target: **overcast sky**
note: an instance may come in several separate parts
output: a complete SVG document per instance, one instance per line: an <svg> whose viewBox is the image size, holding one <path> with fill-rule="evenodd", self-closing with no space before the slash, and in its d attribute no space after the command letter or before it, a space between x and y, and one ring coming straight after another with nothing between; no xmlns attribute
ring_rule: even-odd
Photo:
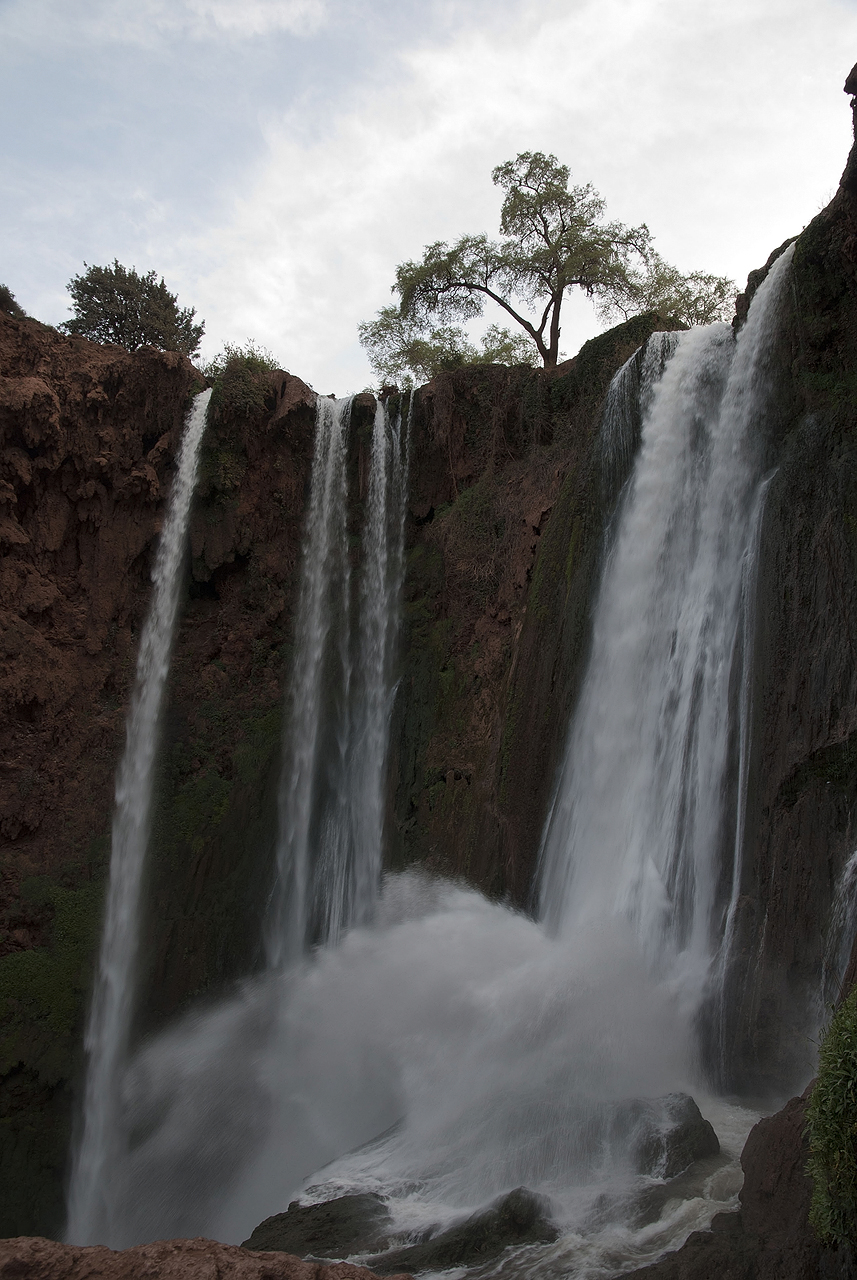
<svg viewBox="0 0 857 1280"><path fill-rule="evenodd" d="M207 324L203 355L214 356L224 341L253 338L322 393L358 390L373 381L355 327L389 302L395 266L435 240L497 228L500 195L489 179L492 167L524 150L551 151L571 167L574 182L592 182L606 199L608 215L628 223L647 222L661 254L685 270L702 269L744 280L785 237L800 231L834 192L850 145L851 118L842 84L857 56L857 0L427 0L0 0L0 118L3 122L0 277L30 314L52 324L68 317L66 282L88 262L154 267ZM580 299L564 317L562 347L570 355L600 327L588 302Z"/></svg>

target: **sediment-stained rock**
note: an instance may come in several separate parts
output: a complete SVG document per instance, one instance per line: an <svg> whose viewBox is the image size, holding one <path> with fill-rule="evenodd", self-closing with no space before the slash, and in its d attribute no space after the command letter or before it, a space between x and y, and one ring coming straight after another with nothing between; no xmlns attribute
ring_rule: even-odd
<svg viewBox="0 0 857 1280"><path fill-rule="evenodd" d="M37 1237L20 1237L0 1241L0 1280L169 1280L373 1280L373 1273L366 1268L345 1263L327 1264L308 1262L281 1252L254 1252L203 1238L161 1241L118 1251L99 1246L81 1247L63 1244Z"/></svg>

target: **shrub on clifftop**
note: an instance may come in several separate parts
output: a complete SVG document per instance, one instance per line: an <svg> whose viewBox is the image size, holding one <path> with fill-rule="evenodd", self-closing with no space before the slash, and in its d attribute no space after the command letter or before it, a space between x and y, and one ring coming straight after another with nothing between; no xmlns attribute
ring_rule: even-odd
<svg viewBox="0 0 857 1280"><path fill-rule="evenodd" d="M5 284L0 284L0 312L21 319L26 317L26 313L16 300L13 293Z"/></svg>
<svg viewBox="0 0 857 1280"><path fill-rule="evenodd" d="M834 1015L820 1047L818 1077L807 1107L807 1124L810 1146L810 1157L807 1169L814 1183L810 1220L820 1239L827 1245L854 1248L857 1244L857 987L855 987Z"/></svg>

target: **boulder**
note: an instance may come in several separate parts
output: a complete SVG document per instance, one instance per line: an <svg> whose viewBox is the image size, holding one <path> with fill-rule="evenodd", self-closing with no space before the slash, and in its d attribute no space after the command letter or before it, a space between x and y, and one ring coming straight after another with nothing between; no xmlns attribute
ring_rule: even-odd
<svg viewBox="0 0 857 1280"><path fill-rule="evenodd" d="M297 1201L291 1202L286 1212L274 1215L263 1221L243 1244L243 1248L255 1250L280 1250L302 1257L340 1258L380 1250L385 1247L389 1233L390 1215L383 1198L373 1193L347 1195L322 1203L303 1206Z"/></svg>
<svg viewBox="0 0 857 1280"><path fill-rule="evenodd" d="M521 1187L500 1197L486 1208L427 1240L368 1259L368 1265L380 1275L389 1275L407 1269L414 1272L443 1270L454 1267L477 1265L495 1258L510 1246L553 1242L559 1233L550 1216L550 1206L546 1198Z"/></svg>
<svg viewBox="0 0 857 1280"><path fill-rule="evenodd" d="M684 1093L675 1093L655 1100L635 1100L627 1105L633 1119L632 1158L636 1172L669 1179L681 1173L698 1160L720 1154L720 1143L712 1126L701 1114L693 1098Z"/></svg>

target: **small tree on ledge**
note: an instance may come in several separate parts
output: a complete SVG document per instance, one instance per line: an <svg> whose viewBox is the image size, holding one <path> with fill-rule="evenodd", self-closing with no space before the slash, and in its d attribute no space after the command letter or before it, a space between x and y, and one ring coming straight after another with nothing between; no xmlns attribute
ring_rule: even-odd
<svg viewBox="0 0 857 1280"><path fill-rule="evenodd" d="M72 299L73 317L59 326L64 332L97 341L117 343L132 352L145 345L181 352L192 359L198 352L204 330L204 322L194 324L194 308L178 308L177 296L168 290L162 276L159 282L154 269L141 276L133 266L130 270L115 260L111 267L85 266L87 271L72 278L67 287Z"/></svg>

